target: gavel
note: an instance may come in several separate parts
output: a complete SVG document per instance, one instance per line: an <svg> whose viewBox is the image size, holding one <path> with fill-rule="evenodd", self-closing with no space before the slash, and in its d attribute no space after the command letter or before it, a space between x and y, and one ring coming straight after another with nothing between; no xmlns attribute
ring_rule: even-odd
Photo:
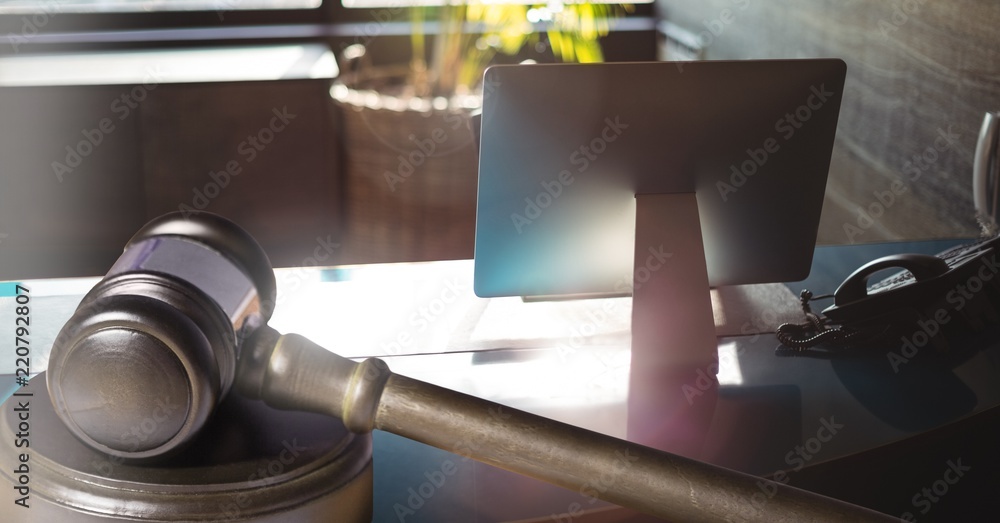
<svg viewBox="0 0 1000 523"><path fill-rule="evenodd" d="M768 482L773 494L764 505L749 502L760 490L760 478L583 429L392 373L381 359L371 358L358 362L339 356L297 334L281 334L267 325L276 303L275 275L266 254L249 233L225 218L206 212L188 214L172 213L152 220L133 237L109 272L84 298L53 344L46 382L56 413L75 437L93 449L130 463L163 462L184 449L211 417L214 409L231 390L279 409L307 411L337 417L353 432L364 433L380 429L560 486L581 491L601 477L600 488L588 488L588 495L672 521L894 521L877 512L776 482Z"/></svg>

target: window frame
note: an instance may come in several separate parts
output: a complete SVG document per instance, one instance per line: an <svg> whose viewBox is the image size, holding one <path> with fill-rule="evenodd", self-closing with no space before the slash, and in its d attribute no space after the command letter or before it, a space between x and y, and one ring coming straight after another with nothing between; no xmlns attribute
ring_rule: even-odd
<svg viewBox="0 0 1000 523"><path fill-rule="evenodd" d="M225 11L220 19L218 11L172 11L133 13L58 13L52 16L0 14L0 57L21 54L216 46L221 45L258 45L288 43L325 43L338 53L352 43L372 43L371 24L384 24L386 9L391 11L390 29L376 39L380 61L391 62L408 59L406 49L410 33L407 17L396 8L349 8L342 6L340 0L324 0L319 7L308 9ZM606 58L610 61L655 60L655 4L635 4L625 23L603 39ZM24 26L35 21L46 22L34 28L34 34L23 34Z"/></svg>

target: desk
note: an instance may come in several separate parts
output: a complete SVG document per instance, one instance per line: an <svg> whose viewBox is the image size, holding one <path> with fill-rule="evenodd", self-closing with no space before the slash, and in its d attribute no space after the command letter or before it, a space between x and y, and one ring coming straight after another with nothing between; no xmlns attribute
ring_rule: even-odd
<svg viewBox="0 0 1000 523"><path fill-rule="evenodd" d="M624 436L629 365L628 300L620 298L574 302L523 303L517 298L481 300L471 292L472 264L469 260L413 264L278 270L278 309L270 324L280 331L300 333L347 357L382 356L395 372L616 436ZM862 359L828 359L775 356L776 339L768 333L720 337L720 389L714 420L705 438L705 459L713 463L795 484L812 469L906 441L1000 405L1000 339L992 331L974 340L976 352L952 368L943 368L932 353L920 354L896 374L883 353ZM534 518L571 522L570 512L603 506L584 494L546 485L390 434L375 433L375 522L513 521ZM818 247L812 275L805 282L788 284L795 292L806 286L818 293L829 292L862 262L893 252L937 252L957 242L922 242L906 244ZM47 345L95 279L32 281L36 347ZM909 510L922 521L944 511L936 501L924 516L920 488L941 479L949 464L928 462L929 475L895 479L904 493L878 507L896 516ZM961 499L961 488L976 481L967 479L951 488L950 499ZM10 315L9 298L0 298L2 317ZM697 403L699 382L694 378L689 400ZM46 359L36 352L35 370L42 370ZM13 361L1 361L0 371L9 375ZM6 337L13 321L2 321L0 333ZM987 474L987 466L977 462L972 470Z"/></svg>

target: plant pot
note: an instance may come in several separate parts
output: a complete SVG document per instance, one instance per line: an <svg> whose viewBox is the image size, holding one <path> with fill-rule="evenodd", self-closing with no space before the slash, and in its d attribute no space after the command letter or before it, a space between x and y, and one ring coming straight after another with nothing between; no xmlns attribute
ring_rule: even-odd
<svg viewBox="0 0 1000 523"><path fill-rule="evenodd" d="M397 76L394 72L383 70L350 84L340 81L331 90L341 121L345 161L346 234L344 251L350 262L385 262L472 258L474 241L478 153L469 121L471 112L481 106L481 98L474 96L453 99L416 97L389 93L385 78Z"/></svg>

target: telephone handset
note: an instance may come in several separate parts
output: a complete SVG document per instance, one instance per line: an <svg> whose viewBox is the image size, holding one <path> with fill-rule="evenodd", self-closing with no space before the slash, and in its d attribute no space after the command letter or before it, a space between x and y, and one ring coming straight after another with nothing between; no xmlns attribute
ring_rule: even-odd
<svg viewBox="0 0 1000 523"><path fill-rule="evenodd" d="M808 290L803 291L800 298L807 323L779 325L777 336L782 345L778 352L802 352L815 347L845 347L872 344L895 346L914 339L942 351L949 350L948 334L957 331L980 331L990 324L1000 323L1000 272L998 224L1000 218L1000 113L990 112L985 115L975 153L973 175L973 191L977 217L983 229L985 239L951 248L936 255L901 254L884 257L865 264L848 277L832 295L816 297ZM815 299L833 297L834 303L819 315L812 312L809 302ZM904 270L874 284L868 283L871 276L880 271L897 267Z"/></svg>
<svg viewBox="0 0 1000 523"><path fill-rule="evenodd" d="M839 286L832 296L834 304L822 311L822 316L812 313L809 302L817 297L804 290L801 299L808 322L803 324L784 324L778 328L777 335L786 350L801 351L822 345L840 347L868 344L899 344L901 340L914 337L941 351L948 350L947 334L959 330L980 331L990 324L1000 323L1000 236L990 238L952 248L936 255L902 254L883 257L868 263L856 270ZM874 284L868 284L869 277L880 271L897 267L904 270Z"/></svg>

